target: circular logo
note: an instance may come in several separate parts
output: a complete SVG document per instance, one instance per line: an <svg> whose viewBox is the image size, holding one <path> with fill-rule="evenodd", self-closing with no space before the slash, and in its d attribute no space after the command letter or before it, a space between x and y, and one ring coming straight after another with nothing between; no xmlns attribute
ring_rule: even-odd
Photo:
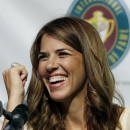
<svg viewBox="0 0 130 130"><path fill-rule="evenodd" d="M111 68L115 67L119 63L121 62L125 55L128 50L130 42L129 40L130 38L130 32L129 34L130 28L130 19L126 5L124 4L122 0L77 0L73 2L69 9L67 13L70 14L77 16L83 19L91 24L95 27L99 34L101 38L106 49L108 61Z"/></svg>

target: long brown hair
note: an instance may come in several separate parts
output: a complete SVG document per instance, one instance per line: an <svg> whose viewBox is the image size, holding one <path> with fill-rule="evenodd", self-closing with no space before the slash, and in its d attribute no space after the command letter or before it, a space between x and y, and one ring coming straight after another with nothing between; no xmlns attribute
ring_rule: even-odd
<svg viewBox="0 0 130 130"><path fill-rule="evenodd" d="M87 88L85 94L86 104L87 108L85 112L86 113L87 129L90 130L115 130L116 127L119 127L121 129L119 121L120 114L122 113L123 109L117 105L113 103L114 97L120 101L123 105L123 98L119 95L115 89L115 81L112 73L110 69L106 55L106 51L102 42L99 35L94 27L85 21L79 18L73 17L62 17L51 21L41 28L41 29L37 35L31 49L32 74L30 84L28 88L27 95L27 101L30 112L28 122L28 126L30 126L34 129L41 130L65 130L64 120L61 114L60 117L60 111L56 108L58 108L57 104L50 98L46 88L38 73L38 53L40 50L41 38L45 33L60 41L61 41L75 49L81 53L82 53L84 62L86 76Z"/></svg>

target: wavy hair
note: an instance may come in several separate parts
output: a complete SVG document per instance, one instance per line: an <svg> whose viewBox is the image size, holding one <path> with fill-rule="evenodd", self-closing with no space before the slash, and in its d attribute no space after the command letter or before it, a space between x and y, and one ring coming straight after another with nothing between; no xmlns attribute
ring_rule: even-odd
<svg viewBox="0 0 130 130"><path fill-rule="evenodd" d="M35 130L65 130L64 117L60 111L57 103L50 98L46 88L38 73L38 65L39 63L38 58L38 54L40 50L41 39L44 34L47 34L58 40L63 42L81 53L82 53L85 68L87 88L86 86L85 98L86 108L85 112L87 124L86 126L88 130L115 130L116 126L121 130L121 126L119 122L119 118L123 110L123 105L117 105L113 103L113 99L115 98L119 100L119 102L123 104L123 98L119 95L115 89L115 81L112 73L109 66L106 54L106 51L98 33L92 25L85 21L79 18L75 17L69 17L64 17L58 18L51 21L41 28L41 29L38 33L34 42L31 49L32 74L30 83L28 88L27 95L27 102L30 112L28 122L28 126L32 127Z"/></svg>

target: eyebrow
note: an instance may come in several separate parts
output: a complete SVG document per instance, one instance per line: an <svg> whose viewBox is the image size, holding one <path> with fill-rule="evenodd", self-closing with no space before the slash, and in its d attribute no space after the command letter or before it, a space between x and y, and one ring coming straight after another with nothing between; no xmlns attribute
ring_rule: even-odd
<svg viewBox="0 0 130 130"><path fill-rule="evenodd" d="M55 51L56 53L66 50L73 52L69 49L64 48L60 49L58 49ZM39 52L38 55L41 54L46 54L46 52Z"/></svg>
<svg viewBox="0 0 130 130"><path fill-rule="evenodd" d="M44 52L39 52L38 55L41 54L47 54Z"/></svg>
<svg viewBox="0 0 130 130"><path fill-rule="evenodd" d="M61 51L67 50L70 51L72 50L65 48L61 48L63 49L57 49L56 52L57 53Z"/></svg>

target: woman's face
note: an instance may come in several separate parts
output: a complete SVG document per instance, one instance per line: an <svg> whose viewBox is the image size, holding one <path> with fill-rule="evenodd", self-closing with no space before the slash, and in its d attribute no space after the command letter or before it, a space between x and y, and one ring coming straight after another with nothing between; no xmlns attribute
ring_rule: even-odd
<svg viewBox="0 0 130 130"><path fill-rule="evenodd" d="M40 52L38 56L39 60L39 73L48 91L50 96L54 101L61 102L72 98L82 91L84 87L85 75L85 71L83 61L82 54L77 51L71 47L64 43L55 39L52 37L46 34L44 34L41 41L41 47Z"/></svg>

